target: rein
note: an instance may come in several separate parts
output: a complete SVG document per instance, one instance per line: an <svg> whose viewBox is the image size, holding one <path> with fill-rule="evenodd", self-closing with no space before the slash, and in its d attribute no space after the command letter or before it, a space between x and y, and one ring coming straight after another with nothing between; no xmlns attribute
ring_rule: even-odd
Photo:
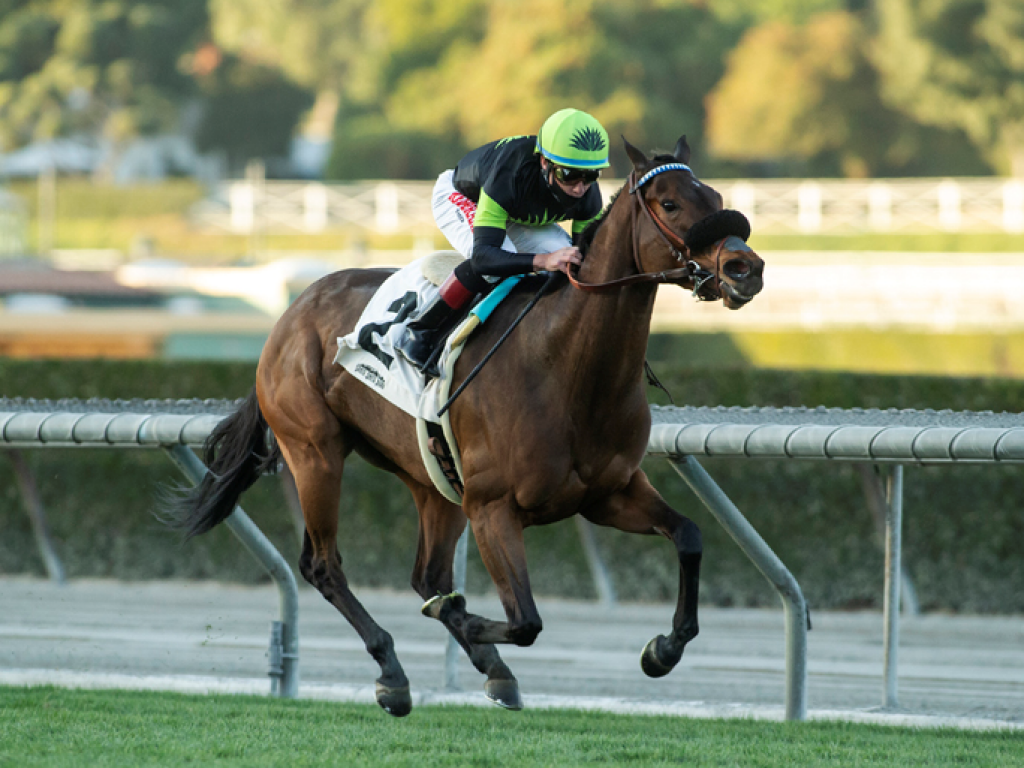
<svg viewBox="0 0 1024 768"><path fill-rule="evenodd" d="M637 182L635 168L630 174L628 181L631 195L635 195L636 204L632 207L633 241L633 261L638 274L600 283L581 282L569 273L568 280L573 287L584 292L601 292L641 283L668 283L690 278L694 281L693 295L700 299L699 290L716 274L702 268L693 260L686 261L685 266L659 272L645 272L640 259L639 222L641 211L654 224L661 238L669 247L677 261L684 262L689 249L684 240L656 215L643 196L642 187L655 174L651 171ZM687 168L681 164L670 164L654 169L660 172ZM724 239L718 243L716 262L720 263Z"/></svg>

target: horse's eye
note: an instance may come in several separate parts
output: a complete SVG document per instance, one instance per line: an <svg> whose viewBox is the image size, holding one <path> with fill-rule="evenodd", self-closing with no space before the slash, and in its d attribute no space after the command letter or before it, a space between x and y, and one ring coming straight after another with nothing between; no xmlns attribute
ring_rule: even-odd
<svg viewBox="0 0 1024 768"><path fill-rule="evenodd" d="M669 199L667 200L662 200L660 203L662 209L668 212L674 211L678 209L677 203Z"/></svg>

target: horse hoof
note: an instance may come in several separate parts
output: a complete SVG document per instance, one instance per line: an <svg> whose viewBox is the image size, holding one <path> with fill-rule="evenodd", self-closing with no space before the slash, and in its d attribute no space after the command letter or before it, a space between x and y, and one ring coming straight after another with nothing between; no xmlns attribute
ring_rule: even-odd
<svg viewBox="0 0 1024 768"><path fill-rule="evenodd" d="M441 610L445 596L439 594L426 601L421 608L421 614L427 617L435 619L439 619Z"/></svg>
<svg viewBox="0 0 1024 768"><path fill-rule="evenodd" d="M659 641L668 640L663 636L659 635L652 639L645 647L641 655L640 661L643 672L648 676L654 678L662 677L668 674L678 662L681 655L681 651L670 663L666 663L660 655L658 651Z"/></svg>
<svg viewBox="0 0 1024 768"><path fill-rule="evenodd" d="M484 691L487 698L499 706L509 710L518 711L523 709L523 703L517 681L513 679L488 679L484 685Z"/></svg>
<svg viewBox="0 0 1024 768"><path fill-rule="evenodd" d="M409 686L389 687L377 681L376 686L376 700L380 707L389 714L396 717L403 717L409 714L412 708L412 701Z"/></svg>
<svg viewBox="0 0 1024 768"><path fill-rule="evenodd" d="M426 601L421 608L421 614L423 615L443 622L452 609L460 610L464 610L465 606L465 599L459 592L454 592L447 595L437 595Z"/></svg>

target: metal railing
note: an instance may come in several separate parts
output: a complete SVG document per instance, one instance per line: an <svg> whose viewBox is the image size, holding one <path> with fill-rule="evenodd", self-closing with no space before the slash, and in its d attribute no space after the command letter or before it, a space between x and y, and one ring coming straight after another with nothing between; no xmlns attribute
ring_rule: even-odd
<svg viewBox="0 0 1024 768"><path fill-rule="evenodd" d="M133 448L162 448L193 484L200 483L208 470L191 449L201 446L215 425L237 406L238 402L213 400L145 401L76 400L48 401L0 399L0 448L24 449L50 447ZM226 525L275 581L280 597L280 621L272 622L269 652L272 695L290 698L297 696L299 681L298 652L298 594L296 580L286 561L239 506L225 520ZM60 564L48 542L37 535L45 562Z"/></svg>
<svg viewBox="0 0 1024 768"><path fill-rule="evenodd" d="M808 612L798 582L697 460L700 456L749 460L758 458L856 462L889 466L885 522L885 583L883 617L884 670L884 707L898 707L897 657L898 653L903 474L904 464L1024 463L1024 415L986 412L781 408L706 408L653 406L648 456L665 456L781 596L785 612L786 650L786 718L805 719L807 712L807 650ZM206 471L189 446L199 446L213 427L238 404L228 401L25 401L0 399L0 448L83 447L157 447L165 449L193 482L198 482ZM271 668L275 694L296 696L298 684L297 594L290 568L238 507L227 522L278 583L282 601L282 622L272 629ZM464 590L467 530L455 555L456 587ZM457 650L450 644L446 659L446 678L451 686L456 683Z"/></svg>
<svg viewBox="0 0 1024 768"><path fill-rule="evenodd" d="M719 520L738 514L726 497L699 491L691 478L697 470L696 456L744 459L766 458L775 459L847 461L889 466L885 523L885 578L883 614L883 707L898 708L897 670L901 568L903 464L1024 463L1024 415L986 412L783 408L682 408L653 406L648 455L666 456ZM786 718L803 719L806 714L806 627L800 623L808 617L799 588L756 533L740 524L726 529L774 586L786 608L787 677Z"/></svg>

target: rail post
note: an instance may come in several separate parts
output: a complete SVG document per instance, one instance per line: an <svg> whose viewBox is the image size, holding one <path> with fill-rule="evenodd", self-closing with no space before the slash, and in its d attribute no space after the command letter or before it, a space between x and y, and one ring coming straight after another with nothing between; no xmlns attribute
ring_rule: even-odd
<svg viewBox="0 0 1024 768"><path fill-rule="evenodd" d="M298 591L294 576L285 560L271 543L240 507L236 506L224 523L267 571L279 589L281 620L272 623L269 656L270 660L271 694L285 698L295 698L298 693L299 678L298 653ZM183 445L165 446L168 455L194 485L198 485L209 470L188 446Z"/></svg>
<svg viewBox="0 0 1024 768"><path fill-rule="evenodd" d="M885 578L883 620L884 671L884 707L889 708L898 708L898 662L902 527L903 466L898 464L893 467L887 481L887 496L885 538Z"/></svg>
<svg viewBox="0 0 1024 768"><path fill-rule="evenodd" d="M785 714L787 720L805 720L807 715L807 634L809 622L806 604L797 581L753 527L694 457L687 455L670 458L670 462L688 485L776 590L783 603L785 616L786 668Z"/></svg>
<svg viewBox="0 0 1024 768"><path fill-rule="evenodd" d="M458 541L453 559L453 590L461 594L465 594L466 586L467 557L468 547L469 527L468 523ZM458 663L462 649L450 632L447 639L445 658L445 688L454 691L460 690Z"/></svg>

